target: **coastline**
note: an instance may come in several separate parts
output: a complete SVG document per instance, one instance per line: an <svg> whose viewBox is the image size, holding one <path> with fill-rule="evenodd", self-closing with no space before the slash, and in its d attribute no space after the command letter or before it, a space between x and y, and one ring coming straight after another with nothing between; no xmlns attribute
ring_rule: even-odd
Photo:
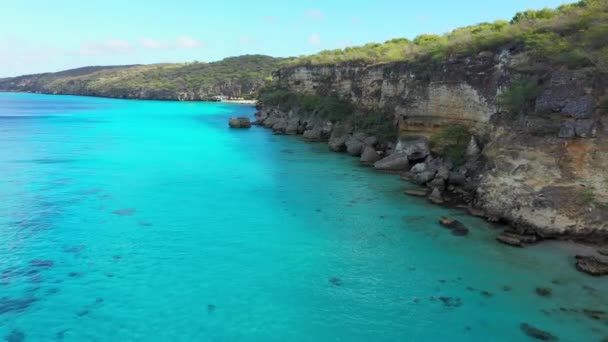
<svg viewBox="0 0 608 342"><path fill-rule="evenodd" d="M255 121L251 124L272 130L274 135L297 135L302 137L301 141L307 143L322 143L327 145L331 152L348 154L360 159L359 167L375 168L376 172L397 175L403 182L420 187L413 189L404 189L404 196L426 198L430 204L452 209L460 209L464 214L474 217L479 217L497 225L496 244L500 244L514 248L522 248L533 247L541 243L550 245L568 252L573 259L573 263L578 271L596 276L601 275L594 273L594 268L601 269L605 276L608 269L608 245L602 240L590 239L580 235L565 234L543 234L543 232L527 226L519 226L514 222L505 221L496 218L475 206L466 193L461 193L456 189L450 191L446 188L438 198L426 187L420 186L410 172L406 171L378 169L375 164L400 153L394 150L395 146L391 147L392 152L387 151L377 151L376 157L370 162L365 160L366 152L354 154L348 149L348 143L341 148L336 148L336 137L319 133L324 129L319 127L318 123L312 125L312 129L294 128L289 122L289 120L303 120L305 126L312 124L304 119L294 116L285 123L273 116L274 110L262 107L255 115ZM437 218L444 228L452 230L453 235L467 235L469 230L456 219L448 217ZM579 258L600 262L583 271L579 264ZM330 132L335 129L324 127ZM247 128L245 127L232 127L236 128ZM319 134L308 134L312 132Z"/></svg>
<svg viewBox="0 0 608 342"><path fill-rule="evenodd" d="M224 103L244 105L253 106L257 106L257 100L225 100L221 101L205 100L187 100L160 98L152 98L130 97L123 97L105 96L89 94L56 93L34 92L26 91L22 91L6 90L0 89L0 94L4 93L9 94L35 94L39 95L60 96L67 96L90 97L94 98L124 100L147 101L179 102L193 102L216 103Z"/></svg>

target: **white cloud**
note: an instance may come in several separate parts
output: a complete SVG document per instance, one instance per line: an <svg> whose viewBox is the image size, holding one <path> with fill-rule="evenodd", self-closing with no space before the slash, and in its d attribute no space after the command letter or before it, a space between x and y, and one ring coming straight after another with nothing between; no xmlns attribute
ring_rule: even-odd
<svg viewBox="0 0 608 342"><path fill-rule="evenodd" d="M176 46L179 48L189 49L202 48L203 44L199 41L195 39L188 36L182 36L177 38L176 42Z"/></svg>
<svg viewBox="0 0 608 342"><path fill-rule="evenodd" d="M146 49L158 49L156 50L168 49L170 48L170 44L165 43L165 42L148 38L141 38L140 41L141 46Z"/></svg>
<svg viewBox="0 0 608 342"><path fill-rule="evenodd" d="M133 48L129 42L124 40L116 39L109 39L104 42L100 43L87 43L82 45L80 49L80 54L85 55L94 55L117 54L122 54L129 53L133 52Z"/></svg>
<svg viewBox="0 0 608 342"><path fill-rule="evenodd" d="M310 45L316 46L321 45L321 38L319 34L320 33L312 33L308 41Z"/></svg>
<svg viewBox="0 0 608 342"><path fill-rule="evenodd" d="M317 9L310 9L305 12L306 17L313 19L319 20L323 20L324 18L325 17L323 12Z"/></svg>

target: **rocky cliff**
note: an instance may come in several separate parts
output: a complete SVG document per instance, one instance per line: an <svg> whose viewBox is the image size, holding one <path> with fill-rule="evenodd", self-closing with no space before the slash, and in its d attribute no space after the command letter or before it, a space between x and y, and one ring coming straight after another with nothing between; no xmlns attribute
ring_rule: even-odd
<svg viewBox="0 0 608 342"><path fill-rule="evenodd" d="M570 237L583 240L604 241L608 238L608 99L606 77L589 69L552 68L532 65L525 53L513 48L482 52L474 57L453 58L444 62L423 65L403 62L369 65L355 63L332 65L302 65L282 69L276 73L274 87L260 104L260 110L256 115L258 123L274 129L275 133L302 134L309 141L329 141L331 149L361 156L364 164L375 164L376 168L401 174L402 178L426 186L432 201L465 203L473 213L510 224L520 231L544 237ZM328 118L318 115L320 110L303 102L334 97L353 106L350 115ZM378 117L379 112L383 120L393 125L397 138L379 136L358 122ZM296 94L296 101L272 99L272 91Z"/></svg>

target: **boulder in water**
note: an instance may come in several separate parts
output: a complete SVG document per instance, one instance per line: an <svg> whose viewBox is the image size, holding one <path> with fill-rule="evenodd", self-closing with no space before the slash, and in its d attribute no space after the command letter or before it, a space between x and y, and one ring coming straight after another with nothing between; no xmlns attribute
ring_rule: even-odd
<svg viewBox="0 0 608 342"><path fill-rule="evenodd" d="M589 274L595 276L601 276L608 275L608 262L605 262L593 256L586 256L576 255L576 266L578 270Z"/></svg>
<svg viewBox="0 0 608 342"><path fill-rule="evenodd" d="M441 217L439 221L441 225L451 230L453 235L462 236L467 235L469 232L468 228L463 224L459 221L451 218L449 217Z"/></svg>
<svg viewBox="0 0 608 342"><path fill-rule="evenodd" d="M376 162L381 159L380 155L377 152L373 147L367 146L363 149L363 153L361 155L360 163L364 165L372 165Z"/></svg>
<svg viewBox="0 0 608 342"><path fill-rule="evenodd" d="M496 238L496 240L504 244L515 247L523 247L523 244L521 240L516 237L503 233Z"/></svg>
<svg viewBox="0 0 608 342"><path fill-rule="evenodd" d="M437 204L443 204L444 202L443 197L440 190L438 188L434 188L428 198L432 203Z"/></svg>
<svg viewBox="0 0 608 342"><path fill-rule="evenodd" d="M330 150L334 151L335 152L344 152L346 149L346 136L332 136L329 141L328 143Z"/></svg>
<svg viewBox="0 0 608 342"><path fill-rule="evenodd" d="M374 166L377 170L382 171L392 171L394 172L405 171L409 169L409 162L407 153L401 152L396 152L387 157L380 160L375 163Z"/></svg>
<svg viewBox="0 0 608 342"><path fill-rule="evenodd" d="M411 189L405 190L405 194L412 196L419 197L426 197L428 192L427 191L426 189L422 188L418 188L416 189Z"/></svg>
<svg viewBox="0 0 608 342"><path fill-rule="evenodd" d="M363 142L360 140L353 137L347 139L345 143L347 152L347 153L353 156L361 156L364 146Z"/></svg>
<svg viewBox="0 0 608 342"><path fill-rule="evenodd" d="M231 117L229 120L229 127L232 128L250 128L251 126L251 122L249 118L245 117Z"/></svg>

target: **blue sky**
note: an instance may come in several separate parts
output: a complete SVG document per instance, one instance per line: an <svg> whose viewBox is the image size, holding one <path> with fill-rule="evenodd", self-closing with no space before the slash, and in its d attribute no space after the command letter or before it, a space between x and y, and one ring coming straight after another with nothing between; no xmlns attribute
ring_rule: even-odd
<svg viewBox="0 0 608 342"><path fill-rule="evenodd" d="M314 53L322 50L374 42L379 42L398 37L412 38L421 33L444 33L456 27L500 19L510 19L516 11L532 8L555 7L568 0L519 0L499 1L477 0L348 0L260 0L256 1L154 0L1 0L0 5L0 77L39 72L54 71L89 65L104 65L218 60L228 56L257 53L278 56L294 56Z"/></svg>

